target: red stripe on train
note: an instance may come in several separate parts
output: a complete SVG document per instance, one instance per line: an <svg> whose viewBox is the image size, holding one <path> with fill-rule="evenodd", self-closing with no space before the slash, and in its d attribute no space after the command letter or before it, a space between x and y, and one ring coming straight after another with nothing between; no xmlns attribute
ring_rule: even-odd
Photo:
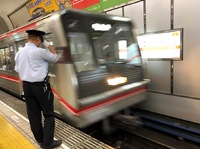
<svg viewBox="0 0 200 149"><path fill-rule="evenodd" d="M121 94L108 99L94 104L83 108L79 110L76 109L69 105L66 101L67 100L65 100L57 94L55 90L53 91L58 98L60 100L64 107L68 109L72 114L77 115L82 115L82 114L87 112L93 109L103 106L109 105L113 103L118 102L124 99L125 98L131 97L132 96L146 91L147 90L146 87L143 87L135 90L129 91L131 92Z"/></svg>
<svg viewBox="0 0 200 149"><path fill-rule="evenodd" d="M16 77L11 76L3 74L0 74L0 78L1 78L12 81L19 83L20 82L18 78Z"/></svg>
<svg viewBox="0 0 200 149"><path fill-rule="evenodd" d="M115 97L109 98L106 100L90 105L78 110L78 109L73 108L65 99L60 96L54 88L52 88L52 90L54 94L64 107L74 115L81 115L92 110L92 109L99 108L99 107L109 105L113 103L118 102L124 99L125 98L131 97L132 96L146 91L147 90L146 87L143 87L135 90L133 90L129 92L114 96ZM11 76L6 75L4 74L0 74L0 78L6 79L11 81L19 83L19 78Z"/></svg>

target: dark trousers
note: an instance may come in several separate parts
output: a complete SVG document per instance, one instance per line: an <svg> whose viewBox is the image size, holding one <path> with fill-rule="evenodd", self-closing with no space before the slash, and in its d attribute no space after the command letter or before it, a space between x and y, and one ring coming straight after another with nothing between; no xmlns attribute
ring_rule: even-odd
<svg viewBox="0 0 200 149"><path fill-rule="evenodd" d="M55 123L54 118L54 114L53 99L54 99L52 91L50 87L49 83L41 82L30 83L30 82L23 81L23 86L25 101L26 99L27 112L30 123L31 129L35 138L39 143L43 143L45 145L49 145L53 143L54 133ZM42 125L42 121L41 112L43 113L44 119L44 126Z"/></svg>

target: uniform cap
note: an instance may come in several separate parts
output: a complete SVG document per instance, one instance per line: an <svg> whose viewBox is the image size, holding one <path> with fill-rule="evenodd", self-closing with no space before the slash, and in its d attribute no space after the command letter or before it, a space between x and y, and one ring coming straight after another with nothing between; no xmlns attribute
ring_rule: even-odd
<svg viewBox="0 0 200 149"><path fill-rule="evenodd" d="M43 37L45 34L45 32L38 30L28 30L25 32L29 34L27 35L35 35L40 37L43 43Z"/></svg>

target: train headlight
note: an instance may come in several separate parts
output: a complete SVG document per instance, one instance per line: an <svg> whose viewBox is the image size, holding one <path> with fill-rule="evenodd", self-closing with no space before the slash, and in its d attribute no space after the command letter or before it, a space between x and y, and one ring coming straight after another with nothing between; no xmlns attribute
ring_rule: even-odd
<svg viewBox="0 0 200 149"><path fill-rule="evenodd" d="M108 86L109 85L113 86L117 85L122 84L127 82L127 78L125 77L113 77L115 78L111 78L107 79Z"/></svg>

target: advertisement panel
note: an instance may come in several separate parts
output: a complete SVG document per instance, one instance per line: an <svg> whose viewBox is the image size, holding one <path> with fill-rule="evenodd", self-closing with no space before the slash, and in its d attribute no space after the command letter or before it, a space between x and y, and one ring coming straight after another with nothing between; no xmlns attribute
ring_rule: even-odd
<svg viewBox="0 0 200 149"><path fill-rule="evenodd" d="M125 3L129 1L132 1L130 0L101 0L100 6L101 4L101 10L103 10L113 7L117 5L119 5L123 3Z"/></svg>
<svg viewBox="0 0 200 149"><path fill-rule="evenodd" d="M86 10L91 11L102 11L106 9L111 8L124 3L129 2L134 0L100 0L99 3L96 3L89 6L91 7L87 7Z"/></svg>
<svg viewBox="0 0 200 149"><path fill-rule="evenodd" d="M71 7L71 1L69 0L31 0L33 1L29 2L26 6L29 12L33 19L34 18L40 16L45 13L48 13L56 11L60 9L62 9L66 8Z"/></svg>
<svg viewBox="0 0 200 149"><path fill-rule="evenodd" d="M85 10L93 12L100 12L101 10L101 6L99 2L98 4L96 4L92 6L86 8Z"/></svg>
<svg viewBox="0 0 200 149"><path fill-rule="evenodd" d="M84 9L88 7L92 6L96 4L99 4L100 2L100 0L71 0L72 8L79 9Z"/></svg>

